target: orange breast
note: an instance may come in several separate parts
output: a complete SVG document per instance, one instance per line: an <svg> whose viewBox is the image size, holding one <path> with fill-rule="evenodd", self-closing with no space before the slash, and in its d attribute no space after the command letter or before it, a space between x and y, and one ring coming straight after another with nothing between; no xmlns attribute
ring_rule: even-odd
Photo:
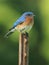
<svg viewBox="0 0 49 65"><path fill-rule="evenodd" d="M30 17L26 17L26 20L21 24L17 25L17 28L21 28L27 25L32 24L32 20L34 20Z"/></svg>
<svg viewBox="0 0 49 65"><path fill-rule="evenodd" d="M26 21L25 19L24 25L30 25L28 24L32 23L32 18L30 17L26 17Z"/></svg>

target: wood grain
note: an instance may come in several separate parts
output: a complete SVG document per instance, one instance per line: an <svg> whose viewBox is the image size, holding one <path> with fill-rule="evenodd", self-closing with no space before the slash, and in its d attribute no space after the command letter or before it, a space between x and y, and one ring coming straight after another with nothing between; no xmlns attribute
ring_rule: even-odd
<svg viewBox="0 0 49 65"><path fill-rule="evenodd" d="M28 44L29 46L28 41L28 35L26 34L22 34L21 32L19 40L19 65L28 65L28 59L29 55L28 57L29 53L29 48Z"/></svg>

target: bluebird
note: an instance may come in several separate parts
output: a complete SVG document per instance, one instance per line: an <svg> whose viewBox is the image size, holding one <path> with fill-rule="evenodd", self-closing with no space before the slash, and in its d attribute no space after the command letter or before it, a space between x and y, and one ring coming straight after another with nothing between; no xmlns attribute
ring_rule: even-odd
<svg viewBox="0 0 49 65"><path fill-rule="evenodd" d="M35 14L34 16L33 12L27 12L23 13L21 17L17 19L15 23L14 23L12 28L9 29L9 32L4 36L7 37L11 34L16 30L17 30L22 33L28 32L27 33L31 30L31 29L34 23L34 18Z"/></svg>

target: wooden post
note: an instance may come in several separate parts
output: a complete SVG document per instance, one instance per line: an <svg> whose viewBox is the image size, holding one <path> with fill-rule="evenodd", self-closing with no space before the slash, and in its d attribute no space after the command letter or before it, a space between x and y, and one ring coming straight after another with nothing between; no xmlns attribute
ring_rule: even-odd
<svg viewBox="0 0 49 65"><path fill-rule="evenodd" d="M22 34L21 32L19 40L19 65L28 65L28 58L29 52L28 39L28 34Z"/></svg>

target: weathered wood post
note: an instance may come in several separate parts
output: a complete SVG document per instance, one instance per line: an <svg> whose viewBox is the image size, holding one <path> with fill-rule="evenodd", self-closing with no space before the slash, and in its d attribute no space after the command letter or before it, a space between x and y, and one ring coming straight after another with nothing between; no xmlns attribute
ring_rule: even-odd
<svg viewBox="0 0 49 65"><path fill-rule="evenodd" d="M28 65L28 61L29 49L28 38L28 34L24 33L26 34L21 33L20 35L19 42L19 65Z"/></svg>

